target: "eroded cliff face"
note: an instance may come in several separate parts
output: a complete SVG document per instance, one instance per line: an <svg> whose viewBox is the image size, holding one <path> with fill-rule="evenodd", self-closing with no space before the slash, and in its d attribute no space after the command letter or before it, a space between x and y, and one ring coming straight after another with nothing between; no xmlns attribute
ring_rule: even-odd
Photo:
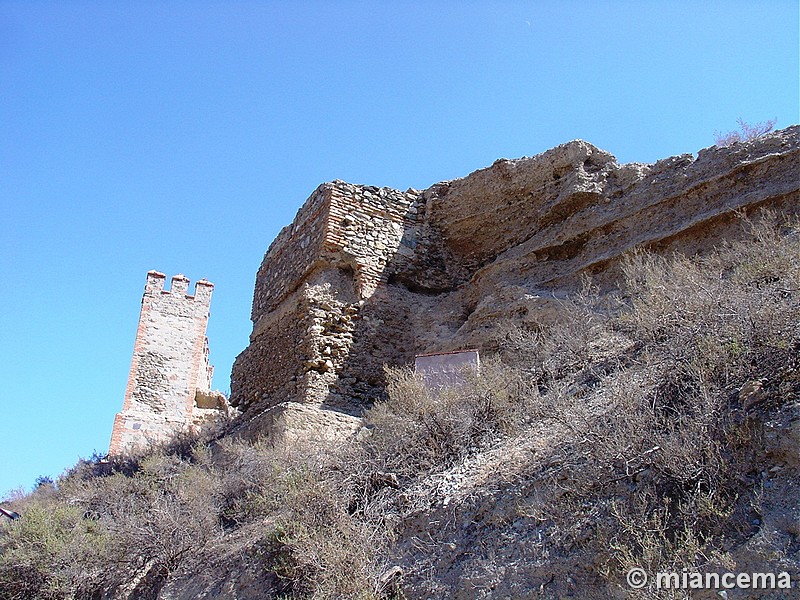
<svg viewBox="0 0 800 600"><path fill-rule="evenodd" d="M410 364L417 353L468 348L491 349L496 325L508 320L530 324L551 319L559 298L574 291L585 274L602 287L614 287L618 260L636 246L663 252L699 252L734 234L736 215L766 207L797 213L800 196L800 126L794 126L750 142L669 158L653 164L618 164L612 155L583 141L573 141L528 159L501 160L462 179L436 184L424 191L401 191L335 182L321 185L269 248L257 275L252 316L254 327L248 348L237 358L232 375L232 403L243 411L243 420L286 401L317 405L357 414L383 393L383 366Z"/></svg>

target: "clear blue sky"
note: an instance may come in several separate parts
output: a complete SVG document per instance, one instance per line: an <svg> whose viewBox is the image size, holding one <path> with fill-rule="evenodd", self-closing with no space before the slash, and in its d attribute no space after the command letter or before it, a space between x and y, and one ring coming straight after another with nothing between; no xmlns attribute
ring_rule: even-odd
<svg viewBox="0 0 800 600"><path fill-rule="evenodd" d="M209 332L216 387L227 390L232 359L247 345L253 279L266 247L319 183L334 179L405 189L463 176L500 158L532 155L579 137L614 153L621 162L647 162L712 145L714 132L735 129L738 116L752 122L777 118L779 128L798 122L798 6L796 1L697 1L338 2L44 2L0 2L0 209L0 494L19 486L30 488L38 475L56 476L82 456L107 449L113 417L122 404L146 271L153 269L216 283Z"/></svg>

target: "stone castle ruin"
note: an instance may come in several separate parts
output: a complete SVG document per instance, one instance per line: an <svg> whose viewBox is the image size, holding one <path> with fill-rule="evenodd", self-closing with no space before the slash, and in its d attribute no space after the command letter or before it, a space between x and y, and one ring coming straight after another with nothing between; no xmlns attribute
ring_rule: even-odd
<svg viewBox="0 0 800 600"><path fill-rule="evenodd" d="M696 253L740 234L740 216L754 214L764 207L796 214L800 205L800 125L752 141L669 158L650 164L618 164L614 156L583 141L572 141L533 157L500 161L460 179L435 184L426 190L396 190L334 181L319 186L268 248L256 277L251 317L254 326L248 347L237 357L232 371L230 404L240 412L233 429L249 436L276 429L281 421L298 429L352 432L358 428L358 414L385 393L384 365L412 365L417 355L467 350L491 352L496 347L497 324L505 321L533 327L558 315L560 301L578 289L587 274L598 287L614 288L621 256L637 246L658 252ZM163 274L149 273L125 406L115 421L112 454L145 439L163 439L172 429L191 427L221 406L201 399L211 383L205 355L205 328L212 285L200 280L194 297L186 296L186 278L173 278L172 292L163 292Z"/></svg>
<svg viewBox="0 0 800 600"><path fill-rule="evenodd" d="M165 274L151 270L147 276L129 376L122 411L115 416L109 454L118 455L135 449L170 440L176 433L196 431L209 421L227 412L227 401L221 393L211 391L213 368L209 363L206 330L213 284L205 280L196 281L194 295L188 295L189 280L181 274L172 277L170 290L164 290Z"/></svg>
<svg viewBox="0 0 800 600"><path fill-rule="evenodd" d="M750 142L708 149L647 164L618 164L614 156L583 141L573 141L527 159L501 160L462 179L439 183L423 191L380 188L335 181L319 186L268 249L256 277L250 343L233 365L230 402L243 412L242 425L258 430L261 415L299 405L357 415L384 393L384 365L412 365L416 355L471 349L492 351L498 322L509 321L529 326L548 321L559 312L559 301L577 289L584 274L606 289L614 286L619 258L636 246L664 253L701 251L740 233L740 217L765 208L797 213L800 196L800 127L795 126Z"/></svg>

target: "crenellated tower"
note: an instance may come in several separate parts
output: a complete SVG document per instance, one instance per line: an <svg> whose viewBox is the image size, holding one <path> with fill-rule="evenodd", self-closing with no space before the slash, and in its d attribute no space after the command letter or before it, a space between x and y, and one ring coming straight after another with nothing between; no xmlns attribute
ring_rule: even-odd
<svg viewBox="0 0 800 600"><path fill-rule="evenodd" d="M203 279L196 282L193 296L188 293L189 279L182 275L172 277L170 290L165 290L165 274L151 270L147 276L129 376L122 411L116 415L108 454L117 455L141 447L168 440L180 431L195 431L205 423L227 410L227 403L221 393L210 392L213 367L209 365L206 332L213 284Z"/></svg>

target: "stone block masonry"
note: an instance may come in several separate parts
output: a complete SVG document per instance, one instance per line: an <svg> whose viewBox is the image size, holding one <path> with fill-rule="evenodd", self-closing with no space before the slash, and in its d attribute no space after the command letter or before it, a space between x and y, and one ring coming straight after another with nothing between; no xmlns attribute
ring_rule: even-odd
<svg viewBox="0 0 800 600"><path fill-rule="evenodd" d="M251 317L257 334L262 318L270 314L317 271L321 268L335 268L355 276L356 292L360 299L368 298L386 277L385 268L400 245L403 232L414 224L416 211L412 212L414 202L419 199L419 193L353 185L338 180L318 187L301 208L292 224L281 231L268 250L256 278L256 285Z"/></svg>
<svg viewBox="0 0 800 600"><path fill-rule="evenodd" d="M204 424L227 411L227 402L221 394L210 391L213 369L208 360L208 344L206 333L213 284L205 280L196 281L194 295L188 295L189 280L181 274L172 277L170 290L164 290L166 275L156 271L150 271L147 276L129 376L122 411L116 415L112 432L109 454L118 455L168 440L181 431L197 431Z"/></svg>

